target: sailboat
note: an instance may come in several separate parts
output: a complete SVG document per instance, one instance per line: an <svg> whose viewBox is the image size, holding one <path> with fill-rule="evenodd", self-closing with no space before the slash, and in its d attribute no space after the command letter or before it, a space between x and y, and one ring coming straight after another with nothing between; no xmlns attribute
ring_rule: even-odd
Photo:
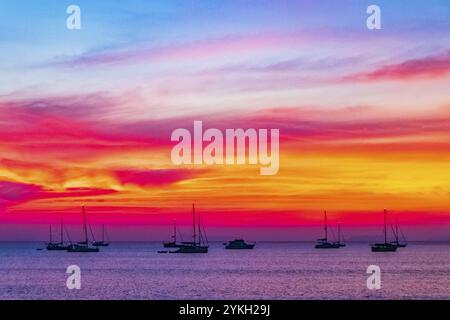
<svg viewBox="0 0 450 320"><path fill-rule="evenodd" d="M173 233L172 237L173 241L168 242L164 242L163 244L164 248L178 248L179 246L179 244L177 244L177 229L176 220L174 220L173 223Z"/></svg>
<svg viewBox="0 0 450 320"><path fill-rule="evenodd" d="M338 224L338 239L337 244L341 247L346 247L345 240L342 234L342 237L341 234L341 226L342 225ZM341 236L343 239L342 243L341 241Z"/></svg>
<svg viewBox="0 0 450 320"><path fill-rule="evenodd" d="M196 215L195 209L195 205L193 203L192 207L193 213L193 242L183 242L178 246L178 250L177 250L172 253L208 253L209 245L205 244L206 236L202 230L200 220L200 214ZM197 217L197 223L195 222ZM198 236L197 233L197 228L198 230Z"/></svg>
<svg viewBox="0 0 450 320"><path fill-rule="evenodd" d="M324 212L324 216L325 224L324 222L325 237L320 239L317 239L317 242L315 246L316 249L336 249L341 247L342 246L338 243L332 243L328 241L328 233L327 218L327 214L325 210Z"/></svg>
<svg viewBox="0 0 450 320"><path fill-rule="evenodd" d="M64 245L64 241L63 232L64 228L63 225L63 221L61 218L60 241L59 243L53 243L52 234L52 228L51 224L49 229L50 235L49 243L46 244L46 249L49 251L64 251L68 249L69 247L68 245Z"/></svg>
<svg viewBox="0 0 450 320"><path fill-rule="evenodd" d="M398 247L394 244L389 242L387 242L387 211L388 210L384 209L384 243L376 243L371 245L371 248L372 252L394 252L396 251Z"/></svg>
<svg viewBox="0 0 450 320"><path fill-rule="evenodd" d="M84 226L84 238L85 238L83 242L79 242L75 244L70 245L67 251L70 252L78 252L82 253L89 252L99 252L99 248L97 247L90 247L89 245L88 232L87 228L88 229L86 217L85 207L83 205L82 210L83 208Z"/></svg>
<svg viewBox="0 0 450 320"><path fill-rule="evenodd" d="M104 247L109 246L109 244L106 240L105 242L105 227L106 226L102 225L102 240L100 241L94 241L92 244L93 246L98 247Z"/></svg>
<svg viewBox="0 0 450 320"><path fill-rule="evenodd" d="M392 229L393 232L395 237L395 241L390 242L395 245L399 248L403 248L407 246L407 243L400 243L399 240L399 235L401 232L400 228L399 230L398 220L396 218L395 228ZM402 236L405 241L405 238L403 234L402 232Z"/></svg>

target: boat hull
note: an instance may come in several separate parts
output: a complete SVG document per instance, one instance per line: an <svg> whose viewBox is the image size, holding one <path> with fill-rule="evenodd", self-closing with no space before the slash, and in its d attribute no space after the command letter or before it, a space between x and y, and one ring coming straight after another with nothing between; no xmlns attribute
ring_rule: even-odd
<svg viewBox="0 0 450 320"><path fill-rule="evenodd" d="M392 245L394 245L399 248L404 248L408 245L406 244L402 244L395 242L391 242Z"/></svg>
<svg viewBox="0 0 450 320"><path fill-rule="evenodd" d="M96 247L105 247L109 246L109 243L101 242L94 242L92 245Z"/></svg>
<svg viewBox="0 0 450 320"><path fill-rule="evenodd" d="M208 246L196 246L198 245L192 246L187 245L183 245L178 247L178 250L170 253L180 253L184 254L195 253L208 253Z"/></svg>
<svg viewBox="0 0 450 320"><path fill-rule="evenodd" d="M338 243L333 243L321 241L315 245L316 250L317 249L337 249L341 247L342 245Z"/></svg>
<svg viewBox="0 0 450 320"><path fill-rule="evenodd" d="M181 246L181 245L178 244L173 242L165 242L167 243L163 243L163 247L166 248L177 248Z"/></svg>
<svg viewBox="0 0 450 320"><path fill-rule="evenodd" d="M67 251L69 247L70 246L67 246L59 244L47 244L46 249L48 251Z"/></svg>
<svg viewBox="0 0 450 320"><path fill-rule="evenodd" d="M76 245L74 246L70 246L67 250L68 252L77 253L93 253L101 251L96 247L80 246Z"/></svg>
<svg viewBox="0 0 450 320"><path fill-rule="evenodd" d="M252 249L255 247L255 243L251 244L246 243L243 239L236 239L232 241L227 242L229 243L224 243L225 247L225 249L234 250L247 250Z"/></svg>
<svg viewBox="0 0 450 320"><path fill-rule="evenodd" d="M246 250L253 249L255 246L255 244L245 244L247 245L239 246L227 245L226 244L225 249L232 250Z"/></svg>
<svg viewBox="0 0 450 320"><path fill-rule="evenodd" d="M374 252L394 252L396 251L398 247L394 245L390 244L376 244L371 246L371 251Z"/></svg>
<svg viewBox="0 0 450 320"><path fill-rule="evenodd" d="M315 245L315 248L318 249L337 249L341 247L340 245L328 244L319 244Z"/></svg>

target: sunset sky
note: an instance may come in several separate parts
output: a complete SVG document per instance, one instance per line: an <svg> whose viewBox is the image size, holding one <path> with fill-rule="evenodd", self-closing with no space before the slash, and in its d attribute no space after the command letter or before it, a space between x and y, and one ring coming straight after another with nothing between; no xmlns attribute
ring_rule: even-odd
<svg viewBox="0 0 450 320"><path fill-rule="evenodd" d="M397 218L410 239L450 239L450 1L277 1L269 0L88 1L19 0L0 2L0 240L44 239L49 225L64 217L75 238L79 231L82 204L86 206L90 223L94 225L106 224L114 238L122 240L155 240L169 237L172 220L177 218L181 228L189 227L191 204L196 203L211 240L239 236L258 240L313 240L321 235L322 211L328 210L330 224L342 223L348 237L379 236L381 228L383 208L388 208L390 222ZM280 170L276 176L260 176L259 166L174 166L171 161L171 132L177 128L193 129L193 120L202 120L205 128L280 129ZM374 2L382 8L382 30L367 30L366 7ZM66 27L66 7L74 3L81 7L82 30L69 31Z"/></svg>

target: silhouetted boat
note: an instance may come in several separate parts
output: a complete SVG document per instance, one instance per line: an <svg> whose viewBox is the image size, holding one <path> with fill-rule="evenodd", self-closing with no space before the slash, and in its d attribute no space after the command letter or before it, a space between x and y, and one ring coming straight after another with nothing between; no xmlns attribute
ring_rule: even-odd
<svg viewBox="0 0 450 320"><path fill-rule="evenodd" d="M328 241L328 235L327 218L327 214L325 210L324 212L324 216L325 224L324 222L325 237L320 239L317 239L317 242L315 246L316 249L336 249L341 247L342 246L338 243L333 243Z"/></svg>
<svg viewBox="0 0 450 320"><path fill-rule="evenodd" d="M52 236L52 227L50 224L50 230L49 228L50 235L50 239L49 243L46 244L46 249L49 251L64 251L68 250L69 246L70 245L64 245L64 241L63 232L64 228L63 225L63 221L61 218L60 235L60 242L58 243L53 243Z"/></svg>
<svg viewBox="0 0 450 320"><path fill-rule="evenodd" d="M255 246L255 244L247 244L244 240L240 239L236 239L232 241L231 241L226 244L225 249L253 249Z"/></svg>
<svg viewBox="0 0 450 320"><path fill-rule="evenodd" d="M387 242L387 211L388 210L384 209L384 243L376 243L371 245L371 248L372 252L394 252L398 249L396 245L389 242Z"/></svg>
<svg viewBox="0 0 450 320"><path fill-rule="evenodd" d="M164 242L163 244L164 248L177 248L181 245L179 244L177 244L177 231L176 220L174 220L173 229L173 233L172 237L173 241L168 242Z"/></svg>
<svg viewBox="0 0 450 320"><path fill-rule="evenodd" d="M100 251L98 247L90 247L89 244L88 233L87 228L87 222L85 210L85 208L83 205L82 210L83 208L84 226L84 239L86 239L82 242L78 242L77 244L72 244L68 247L67 251L70 252L89 253L87 252L98 252Z"/></svg>
<svg viewBox="0 0 450 320"><path fill-rule="evenodd" d="M395 237L395 241L392 241L391 244L393 244L397 246L399 248L403 248L407 246L407 243L400 243L399 240L399 234L402 233L403 240L405 240L405 238L403 234L399 228L398 222L396 218L395 228L392 229L393 232Z"/></svg>
<svg viewBox="0 0 450 320"><path fill-rule="evenodd" d="M338 239L337 244L341 247L346 247L344 236L342 234L341 230L341 226L339 223L338 228ZM342 237L343 241L341 243L341 239Z"/></svg>
<svg viewBox="0 0 450 320"><path fill-rule="evenodd" d="M109 242L105 241L105 227L106 226L102 225L102 241L94 241L92 244L93 246L98 247L105 247L109 246Z"/></svg>
<svg viewBox="0 0 450 320"><path fill-rule="evenodd" d="M207 242L206 236L202 230L200 220L200 216L198 213L197 224L196 221L195 205L193 203L192 207L193 211L193 242L183 242L178 246L178 250L171 252L172 253L208 253L209 246L205 243ZM198 229L198 237L197 234L197 227Z"/></svg>

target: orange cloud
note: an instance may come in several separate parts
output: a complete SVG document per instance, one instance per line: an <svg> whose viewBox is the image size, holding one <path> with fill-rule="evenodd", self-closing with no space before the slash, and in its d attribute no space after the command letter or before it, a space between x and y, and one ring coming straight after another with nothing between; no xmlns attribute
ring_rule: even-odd
<svg viewBox="0 0 450 320"><path fill-rule="evenodd" d="M274 177L260 177L258 168L252 166L174 167L170 160L170 133L173 128L192 128L193 118L177 118L126 123L96 120L94 111L83 117L75 117L53 107L46 109L41 100L38 111L28 105L2 108L2 124L0 128L0 147L3 157L0 161L0 206L19 220L39 219L57 213L64 214L83 205L87 205L93 213L104 214L108 220L134 223L155 221L154 215L158 215L159 223L173 214L186 215L186 209L193 201L210 214L210 222L218 226L234 224L262 226L310 223L324 208L337 214L336 219L351 219L348 223L369 224L374 220L368 215L385 207L398 211L429 212L429 215L415 216L413 222L424 223L436 221L436 216L447 217L450 174L448 163L450 159L450 121L442 115L418 119L404 117L394 119L354 120L354 113L371 111L371 107L335 109L333 116L323 117L315 115L312 108L276 108L257 113L249 112L237 115L210 115L203 118L205 127L224 128L279 128L281 133L280 172ZM101 107L102 103L97 101L90 107Z"/></svg>

